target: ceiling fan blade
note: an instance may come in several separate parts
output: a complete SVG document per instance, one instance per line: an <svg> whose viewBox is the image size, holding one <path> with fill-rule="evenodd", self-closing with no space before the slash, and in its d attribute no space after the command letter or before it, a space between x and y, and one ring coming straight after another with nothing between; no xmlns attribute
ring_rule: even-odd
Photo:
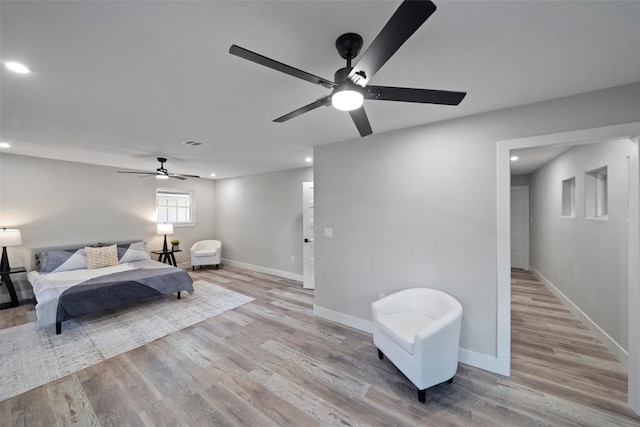
<svg viewBox="0 0 640 427"><path fill-rule="evenodd" d="M428 0L415 1L405 0L396 11L351 71L348 76L353 82L364 87L387 61L404 43L429 17L436 9L435 4Z"/></svg>
<svg viewBox="0 0 640 427"><path fill-rule="evenodd" d="M243 48L236 45L232 45L229 50L229 53L248 60L298 78L312 83L321 85L327 88L332 88L335 86L332 81L319 77L298 69L274 60Z"/></svg>
<svg viewBox="0 0 640 427"><path fill-rule="evenodd" d="M201 177L197 175L181 174L169 174L170 177L181 177L185 179L188 178L199 178Z"/></svg>
<svg viewBox="0 0 640 427"><path fill-rule="evenodd" d="M167 176L170 178L182 180L186 180L186 177L174 174L171 174Z"/></svg>
<svg viewBox="0 0 640 427"><path fill-rule="evenodd" d="M117 173L121 173L136 174L153 175L155 175L155 172L137 171L117 171Z"/></svg>
<svg viewBox="0 0 640 427"><path fill-rule="evenodd" d="M364 107L357 108L359 109L348 111L355 124L359 132L362 137L369 135L373 133L368 118L364 109Z"/></svg>
<svg viewBox="0 0 640 427"><path fill-rule="evenodd" d="M326 96L321 98L311 103L293 111L280 117L273 120L275 122L284 122L291 119L320 107L328 105L331 103L329 94Z"/></svg>
<svg viewBox="0 0 640 427"><path fill-rule="evenodd" d="M366 86L365 99L396 101L406 102L425 103L447 105L459 105L466 95L466 92L445 91L441 90L421 89L396 87L376 86Z"/></svg>

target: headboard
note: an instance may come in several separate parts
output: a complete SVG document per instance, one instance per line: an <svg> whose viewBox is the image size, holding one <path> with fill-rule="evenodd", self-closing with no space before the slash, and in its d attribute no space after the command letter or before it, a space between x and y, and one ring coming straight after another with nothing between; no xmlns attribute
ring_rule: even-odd
<svg viewBox="0 0 640 427"><path fill-rule="evenodd" d="M39 257L42 252L52 251L56 251L75 250L82 249L88 246L91 247L97 247L115 245L128 245L139 242L143 241L141 238L136 240L123 241L109 242L95 242L83 244L82 243L65 245L63 246L56 246L37 248L31 248L31 255L30 259L32 263L31 267L35 270L39 270L40 261Z"/></svg>

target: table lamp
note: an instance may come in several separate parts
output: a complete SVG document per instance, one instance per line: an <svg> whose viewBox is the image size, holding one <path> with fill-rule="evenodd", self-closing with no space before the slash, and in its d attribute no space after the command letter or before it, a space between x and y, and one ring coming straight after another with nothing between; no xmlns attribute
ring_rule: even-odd
<svg viewBox="0 0 640 427"><path fill-rule="evenodd" d="M173 230L173 225L170 223L158 223L157 226L157 234L164 234L164 239L163 252L168 252L167 237L165 236L169 235L172 235L174 231Z"/></svg>
<svg viewBox="0 0 640 427"><path fill-rule="evenodd" d="M16 229L12 229L2 228L0 231L0 246L2 246L2 254L0 264L0 272L6 272L10 271L10 267L6 248L9 246L16 246L22 243L20 230Z"/></svg>

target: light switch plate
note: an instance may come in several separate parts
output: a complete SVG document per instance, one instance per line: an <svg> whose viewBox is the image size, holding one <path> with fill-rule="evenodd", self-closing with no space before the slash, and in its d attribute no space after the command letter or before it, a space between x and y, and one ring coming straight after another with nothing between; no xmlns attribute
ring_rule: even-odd
<svg viewBox="0 0 640 427"><path fill-rule="evenodd" d="M333 228L327 227L325 227L324 230L324 237L327 238L332 238L333 236Z"/></svg>

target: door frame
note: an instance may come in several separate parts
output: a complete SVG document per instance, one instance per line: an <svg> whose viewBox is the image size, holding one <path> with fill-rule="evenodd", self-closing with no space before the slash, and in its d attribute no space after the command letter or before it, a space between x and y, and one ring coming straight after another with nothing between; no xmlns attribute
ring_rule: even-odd
<svg viewBox="0 0 640 427"><path fill-rule="evenodd" d="M636 145L636 149L631 157L629 201L629 311L628 388L629 406L640 415L640 269L637 264L640 259L640 197L639 193L640 179L638 152L638 142L640 134L640 121L623 124L516 139L497 141L497 312L497 325L496 362L500 374L506 375L510 374L511 340L511 307L510 236L510 151L515 149L553 145L577 145L615 139L630 138Z"/></svg>
<svg viewBox="0 0 640 427"><path fill-rule="evenodd" d="M309 253L314 244L315 232L314 223L315 215L310 219L310 209L314 209L313 197L311 201L311 205L308 204L309 202L308 198L309 194L313 194L314 188L314 182L303 182L302 184L303 196L302 194L303 202L302 210L303 209L302 219L303 225L303 252L302 256L303 270L303 288L308 289L315 289L315 270L313 257Z"/></svg>

